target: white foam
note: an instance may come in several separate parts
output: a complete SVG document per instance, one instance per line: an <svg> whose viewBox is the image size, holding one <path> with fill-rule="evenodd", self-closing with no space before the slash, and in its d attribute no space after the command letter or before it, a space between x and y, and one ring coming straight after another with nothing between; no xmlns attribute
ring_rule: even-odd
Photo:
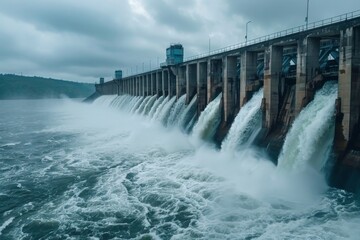
<svg viewBox="0 0 360 240"><path fill-rule="evenodd" d="M21 144L21 142L9 142L11 143L7 143L0 146L1 147L15 146Z"/></svg>
<svg viewBox="0 0 360 240"><path fill-rule="evenodd" d="M237 239L256 238L260 239L313 238L320 234L325 239L350 238L356 236L359 213L357 206L343 203L351 202L349 196L327 196L327 187L318 177L315 171L307 175L279 172L261 151L252 148L240 150L233 154L222 152L206 145L197 146L192 143L191 138L175 128L167 129L158 122L136 114L131 115L120 106L125 100L136 99L128 96L124 97L120 96L114 104L114 109L106 109L101 105L90 105L75 104L65 105L59 110L67 117L58 119L56 123L58 131L75 135L70 147L62 147L44 155L54 158L42 169L34 169L32 176L39 181L48 181L71 178L64 192L52 199L45 201L39 209L35 203L25 207L29 210L25 221L11 231L11 235L15 240L29 235L20 232L26 224L38 221L46 223L57 223L58 227L52 234L65 238L71 238L71 231L81 232L85 229L94 239L103 237L103 231L112 232L107 229L126 229L120 234L130 234L131 224L136 227L136 232L130 238L150 237L158 239Z"/></svg>
<svg viewBox="0 0 360 240"><path fill-rule="evenodd" d="M224 151L235 151L242 147L248 147L252 142L252 135L257 135L257 134L261 128L261 114L260 109L263 96L263 89L260 89L240 110L233 123L225 139L222 144L221 149Z"/></svg>
<svg viewBox="0 0 360 240"><path fill-rule="evenodd" d="M8 226L12 223L15 218L13 217L10 218L3 223L0 227L0 237L2 235L2 231Z"/></svg>
<svg viewBox="0 0 360 240"><path fill-rule="evenodd" d="M199 118L193 129L192 134L192 135L195 139L210 140L211 140L215 133L219 124L220 124L221 116L220 117L221 112L220 103L222 95L223 94L219 94L213 101L209 103L206 107L201 113Z"/></svg>
<svg viewBox="0 0 360 240"><path fill-rule="evenodd" d="M304 171L310 166L319 171L324 168L334 137L334 118L335 100L337 96L337 84L331 82L327 82L322 89L317 92L313 101L304 108L294 122L286 137L280 157L279 155L278 165L280 169L300 171Z"/></svg>
<svg viewBox="0 0 360 240"><path fill-rule="evenodd" d="M164 96L162 96L158 98L155 102L151 108L149 113L148 115L151 119L153 116L156 112L158 108L162 103L164 100L165 99Z"/></svg>

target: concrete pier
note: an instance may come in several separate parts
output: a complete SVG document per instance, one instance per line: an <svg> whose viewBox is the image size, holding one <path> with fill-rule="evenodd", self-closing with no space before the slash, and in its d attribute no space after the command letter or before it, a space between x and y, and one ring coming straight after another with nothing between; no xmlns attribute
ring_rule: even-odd
<svg viewBox="0 0 360 240"><path fill-rule="evenodd" d="M198 62L197 65L197 86L198 110L198 114L200 114L205 108L207 104L207 87L208 63L206 62Z"/></svg>
<svg viewBox="0 0 360 240"><path fill-rule="evenodd" d="M354 135L359 133L360 88L360 26L357 27L351 27L345 29L340 32L340 46L339 53L340 57L339 62L339 87L338 96L341 101L340 110L343 116L341 123L342 127L341 131L343 139L338 139L338 146L342 140L342 150L345 150L348 146L349 142L353 139Z"/></svg>
<svg viewBox="0 0 360 240"><path fill-rule="evenodd" d="M229 123L229 120L234 118L234 112L235 106L234 108L235 103L234 100L235 94L235 90L236 70L237 56L226 56L223 60L224 65L223 66L224 71L223 72L224 75L223 80L224 78L223 87L223 94L224 114L223 118L225 122L225 123Z"/></svg>
<svg viewBox="0 0 360 240"><path fill-rule="evenodd" d="M163 74L160 70L158 73L157 71L156 86L156 91L157 97L159 97L166 94L164 93L163 88Z"/></svg>
<svg viewBox="0 0 360 240"><path fill-rule="evenodd" d="M168 92L171 99L174 96L176 96L176 77L171 70L170 68L168 71Z"/></svg>
<svg viewBox="0 0 360 240"><path fill-rule="evenodd" d="M240 72L240 107L242 107L247 101L249 97L247 86L256 79L257 61L257 52L245 51L241 56L240 62L241 66L240 67L241 71Z"/></svg>
<svg viewBox="0 0 360 240"><path fill-rule="evenodd" d="M279 109L279 83L281 75L282 70L283 50L282 46L274 46L272 45L266 49L264 57L264 91L266 119L265 127L270 130L276 122Z"/></svg>
<svg viewBox="0 0 360 240"><path fill-rule="evenodd" d="M312 100L309 92L307 87L307 83L311 81L316 75L319 68L319 61L320 43L319 38L311 37L305 37L305 38L298 40L297 64L296 77L296 95L295 112L297 116L302 109L302 108L306 106L309 101Z"/></svg>
<svg viewBox="0 0 360 240"><path fill-rule="evenodd" d="M151 80L150 78L151 84L150 82L151 86L150 88L151 88L150 92L151 90L151 95L153 95L157 94L156 87L157 76L156 72L152 72L154 73L151 73Z"/></svg>
<svg viewBox="0 0 360 240"><path fill-rule="evenodd" d="M197 90L196 85L197 87L197 69L198 65L196 64L189 64L187 65L186 66L186 104L189 104L191 100L194 96L196 94Z"/></svg>
<svg viewBox="0 0 360 240"><path fill-rule="evenodd" d="M131 90L132 94L132 95L136 96L137 94L136 90L136 86L137 80L136 82L136 77L134 77L131 79L131 83L132 87L131 85L132 91Z"/></svg>
<svg viewBox="0 0 360 240"><path fill-rule="evenodd" d="M151 89L151 76L152 74L150 73L146 75L147 79L146 84L146 96L150 96L153 95Z"/></svg>
<svg viewBox="0 0 360 240"><path fill-rule="evenodd" d="M168 70L164 70L163 72L162 70L162 91L164 96L168 96L169 94L169 75Z"/></svg>
<svg viewBox="0 0 360 240"><path fill-rule="evenodd" d="M144 75L140 77L141 81L141 96L147 96L146 93L146 89L145 91L146 87L146 75Z"/></svg>
<svg viewBox="0 0 360 240"><path fill-rule="evenodd" d="M136 77L135 79L136 83L135 90L135 95L138 96L140 95L140 88L139 77Z"/></svg>
<svg viewBox="0 0 360 240"><path fill-rule="evenodd" d="M222 77L223 79L222 72L222 58L220 59L212 59L208 60L208 64L207 69L208 73L207 78L207 103L210 103L222 90Z"/></svg>
<svg viewBox="0 0 360 240"><path fill-rule="evenodd" d="M140 96L140 78L141 77L137 76L135 82L136 80L136 90L135 88L136 94L134 95L139 96Z"/></svg>
<svg viewBox="0 0 360 240"><path fill-rule="evenodd" d="M178 67L178 72L176 76L176 96L178 100L182 95L184 95L186 92L186 74L187 66L183 66L179 68Z"/></svg>

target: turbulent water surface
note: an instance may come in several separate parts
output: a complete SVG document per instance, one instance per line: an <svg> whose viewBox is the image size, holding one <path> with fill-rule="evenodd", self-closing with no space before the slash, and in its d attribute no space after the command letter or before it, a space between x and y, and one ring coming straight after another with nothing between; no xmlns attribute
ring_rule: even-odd
<svg viewBox="0 0 360 240"><path fill-rule="evenodd" d="M249 148L238 150L219 150L200 141L193 141L194 135L185 134L195 124L196 118L192 109L183 105L183 97L179 103L169 98L164 99L108 96L102 97L90 105L66 100L0 101L0 239L244 239L359 239L360 212L359 203L351 193L327 187L320 173L299 174L295 171L280 171L259 151Z"/></svg>

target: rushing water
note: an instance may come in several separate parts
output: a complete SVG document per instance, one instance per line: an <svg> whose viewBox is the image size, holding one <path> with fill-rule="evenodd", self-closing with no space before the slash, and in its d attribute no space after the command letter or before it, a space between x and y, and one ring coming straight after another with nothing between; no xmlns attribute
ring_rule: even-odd
<svg viewBox="0 0 360 240"><path fill-rule="evenodd" d="M258 151L250 148L240 150L233 154L215 149L207 145L194 145L192 137L182 132L182 127L196 120L189 107L182 108L176 101L170 108L170 99L148 97L142 111L137 111L145 98L126 96L103 96L91 105L66 100L0 101L0 239L223 239L359 239L360 207L354 195L341 190L328 188L317 176L292 174L292 172L280 171ZM186 122L170 124L178 127L163 127L161 115L167 110L170 115L179 109L178 115L187 118Z"/></svg>
<svg viewBox="0 0 360 240"><path fill-rule="evenodd" d="M279 167L288 170L295 170L297 171L307 169L308 166L311 166L320 172L325 167L334 137L335 126L334 121L335 100L337 97L337 91L338 85L334 82L327 82L316 94L313 101L306 106L295 120L286 138L278 163Z"/></svg>
<svg viewBox="0 0 360 240"><path fill-rule="evenodd" d="M262 114L260 109L263 96L263 89L260 89L240 110L233 123L230 129L228 134L222 144L221 148L225 151L235 151L248 146L260 131L261 127ZM247 144L247 146L243 145Z"/></svg>
<svg viewBox="0 0 360 240"><path fill-rule="evenodd" d="M211 141L214 136L219 125L221 121L221 110L220 105L222 94L219 94L214 100L207 105L203 112L202 111L198 120L193 129L192 135L196 138Z"/></svg>

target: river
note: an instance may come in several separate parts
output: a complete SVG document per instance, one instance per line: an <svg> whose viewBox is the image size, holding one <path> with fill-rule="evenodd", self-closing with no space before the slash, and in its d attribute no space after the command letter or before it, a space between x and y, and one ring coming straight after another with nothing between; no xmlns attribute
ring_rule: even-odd
<svg viewBox="0 0 360 240"><path fill-rule="evenodd" d="M323 175L316 171L298 171L280 170L269 160L264 152L251 146L234 150L220 150L210 142L198 139L203 134L191 134L191 129L199 129L194 121L193 112L181 102L170 99L161 99L160 103L151 97L141 100L130 97L121 99L110 96L99 100L92 105L70 100L26 100L0 101L0 239L199 239L360 239L360 203L356 196L346 191L328 187ZM168 117L163 116L150 107L157 105L167 112ZM124 108L132 102L135 109ZM185 125L181 119L188 119Z"/></svg>

